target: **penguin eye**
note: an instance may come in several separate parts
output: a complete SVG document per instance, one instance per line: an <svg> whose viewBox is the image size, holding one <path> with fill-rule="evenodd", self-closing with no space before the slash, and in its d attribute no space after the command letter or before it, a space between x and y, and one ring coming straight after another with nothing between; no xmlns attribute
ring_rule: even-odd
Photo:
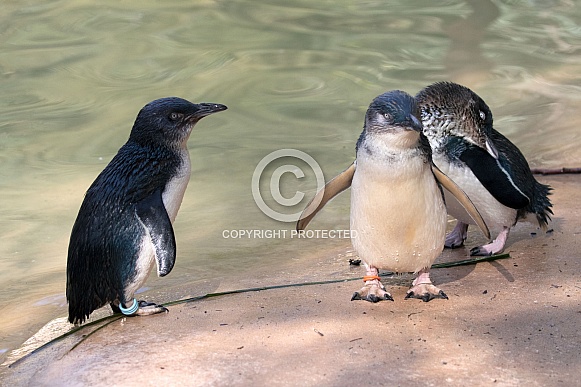
<svg viewBox="0 0 581 387"><path fill-rule="evenodd" d="M170 120L175 121L179 120L183 115L179 113L175 112L171 112L173 113L170 113L169 118Z"/></svg>
<svg viewBox="0 0 581 387"><path fill-rule="evenodd" d="M483 111L479 111L480 118L483 120L487 119L486 118L486 115Z"/></svg>

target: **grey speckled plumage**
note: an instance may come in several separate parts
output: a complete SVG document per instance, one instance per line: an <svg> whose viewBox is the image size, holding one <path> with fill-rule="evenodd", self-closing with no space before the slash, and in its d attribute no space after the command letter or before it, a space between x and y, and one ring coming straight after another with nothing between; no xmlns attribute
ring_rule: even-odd
<svg viewBox="0 0 581 387"><path fill-rule="evenodd" d="M549 186L539 183L532 174L525 157L515 145L493 127L493 116L487 104L473 91L463 86L449 82L438 82L423 89L415 96L420 107L424 132L432 147L434 163L466 192L474 202L488 225L499 233L497 238L488 245L477 247L471 250L471 255L489 255L503 251L510 228L520 220L532 218L544 229L550 219L552 205L548 197L551 190ZM463 245L469 221L462 213L461 209L448 205L450 214L460 220L452 233L447 236L446 247L458 247Z"/></svg>

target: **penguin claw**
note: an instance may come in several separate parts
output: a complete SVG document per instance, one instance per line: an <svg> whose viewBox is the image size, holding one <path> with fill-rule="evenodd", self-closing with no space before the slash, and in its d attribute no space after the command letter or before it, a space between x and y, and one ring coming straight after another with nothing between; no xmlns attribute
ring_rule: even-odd
<svg viewBox="0 0 581 387"><path fill-rule="evenodd" d="M491 256L497 254L501 254L504 249L504 245L500 246L495 241L491 243L486 245L480 246L475 247L470 250L470 256Z"/></svg>
<svg viewBox="0 0 581 387"><path fill-rule="evenodd" d="M501 254L504 249L504 242L501 244L496 240L486 245L480 246L475 247L470 250L470 256L491 256L497 254Z"/></svg>
<svg viewBox="0 0 581 387"><path fill-rule="evenodd" d="M486 247L487 246L479 246L472 248L470 251L470 256L489 256L493 255L493 252L488 250Z"/></svg>
<svg viewBox="0 0 581 387"><path fill-rule="evenodd" d="M409 290L408 291L405 297L405 299L415 298L420 299L425 302L428 302L432 300L437 298L444 299L448 299L448 296L441 290L435 286L431 284L420 284L416 285Z"/></svg>
<svg viewBox="0 0 581 387"><path fill-rule="evenodd" d="M372 281L378 283L373 283L367 284L361 289L353 294L351 301L356 300L362 300L374 303L385 300L394 301L394 300L390 293L387 292L383 286L379 281Z"/></svg>

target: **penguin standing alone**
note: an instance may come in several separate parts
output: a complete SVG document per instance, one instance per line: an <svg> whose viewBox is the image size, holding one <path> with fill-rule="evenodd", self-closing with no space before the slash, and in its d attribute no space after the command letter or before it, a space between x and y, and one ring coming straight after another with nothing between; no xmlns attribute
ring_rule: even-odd
<svg viewBox="0 0 581 387"><path fill-rule="evenodd" d="M187 142L193 127L202 117L227 109L225 105L210 103L194 104L181 98L169 97L153 101L144 106L138 114L127 142L96 179L87 191L72 230L68 251L66 296L69 304L69 321L76 324L84 322L93 311L109 303L114 312L121 312L127 315L147 315L168 311L163 306L136 300L133 296L145 281L156 262L158 276L165 276L172 270L176 256L176 244L172 225L180 206L190 177L191 165L187 146Z"/></svg>
<svg viewBox="0 0 581 387"><path fill-rule="evenodd" d="M364 129L356 145L356 161L345 171L326 185L307 206L297 224L297 230L303 230L317 212L333 197L351 185L351 202L350 221L352 244L366 267L365 286L353 295L352 300L360 299L374 302L393 299L380 281L378 269L385 269L399 273L412 272L418 274L406 296L428 301L434 298L448 298L444 292L432 284L430 277L430 267L443 250L447 216L440 182L464 204L479 223L485 234L489 231L467 196L451 181L431 164L431 148L422 132L422 125L419 120L420 112L413 97L403 91L390 91L375 98L366 112Z"/></svg>
<svg viewBox="0 0 581 387"><path fill-rule="evenodd" d="M471 249L470 255L493 255L503 251L511 227L521 220L536 221L542 229L546 229L552 210L552 204L548 198L551 188L535 180L525 158L518 148L504 136L493 128L493 120L491 111L484 101L469 88L450 82L439 82L425 88L417 94L416 98L421 109L424 133L432 146L434 163L467 193L481 213L485 221L498 235L491 243ZM468 224L473 222L451 197L446 199L449 213L458 220L454 229L446 238L446 247L452 248L462 246L467 235Z"/></svg>

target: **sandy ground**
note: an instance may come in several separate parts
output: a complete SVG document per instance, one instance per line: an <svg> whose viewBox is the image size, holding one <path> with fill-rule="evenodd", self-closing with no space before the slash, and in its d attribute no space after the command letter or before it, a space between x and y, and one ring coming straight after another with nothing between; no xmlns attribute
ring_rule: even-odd
<svg viewBox="0 0 581 387"><path fill-rule="evenodd" d="M512 258L477 265L434 270L432 278L449 296L450 300L436 300L426 303L419 300L404 300L410 278L387 279L383 282L389 286L395 301L373 304L362 301L350 301L352 293L363 285L360 281L277 289L218 297L172 306L168 314L118 320L92 335L71 351L72 346L93 329L88 328L31 356L13 367L0 369L0 384L8 386L96 386L169 385L262 386L423 385L566 386L581 385L581 259L581 205L578 200L581 189L581 176L539 177L554 187L555 216L552 233L544 234L529 224L519 224L510 235L506 250ZM346 246L317 257L319 278L323 280L363 275L363 268L350 268L345 259ZM298 265L290 275L272 277L271 283L289 283L311 271L311 267ZM439 262L464 259L467 249L445 251ZM471 233L468 243L482 242L482 238Z"/></svg>

